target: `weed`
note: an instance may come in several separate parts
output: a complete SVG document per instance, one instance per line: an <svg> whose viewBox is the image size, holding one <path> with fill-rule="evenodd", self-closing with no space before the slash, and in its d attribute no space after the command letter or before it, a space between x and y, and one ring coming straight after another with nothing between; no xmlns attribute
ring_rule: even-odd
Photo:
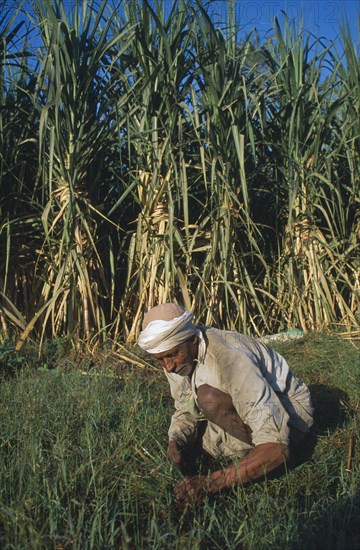
<svg viewBox="0 0 360 550"><path fill-rule="evenodd" d="M311 386L317 415L314 429L303 450L282 474L244 487L240 486L207 500L197 507L180 510L174 505L172 489L180 474L166 460L167 431L173 406L166 381L154 372L123 365L114 373L112 363L99 365L84 374L81 366L70 370L63 357L58 369L36 370L37 360L26 360L34 366L20 369L14 377L2 378L0 389L0 546L5 549L133 549L195 549L310 548L355 548L359 546L358 525L360 518L359 490L360 486L359 447L355 442L349 464L349 445L352 437L359 437L359 387L357 371L358 350L350 343L333 336L313 335L295 343L281 344L281 350L297 373ZM210 465L203 463L200 468L206 469Z"/></svg>

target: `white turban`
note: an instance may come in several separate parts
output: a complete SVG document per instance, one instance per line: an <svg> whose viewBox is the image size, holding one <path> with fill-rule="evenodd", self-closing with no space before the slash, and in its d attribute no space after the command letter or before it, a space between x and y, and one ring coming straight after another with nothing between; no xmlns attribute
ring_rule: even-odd
<svg viewBox="0 0 360 550"><path fill-rule="evenodd" d="M149 318L158 316L167 318L167 321L163 318L155 318L146 325L146 315L144 321L144 327L139 336L138 345L143 349L149 353L159 353L170 350L183 343L194 335L201 337L201 331L192 323L193 315L189 312L173 304L162 304L154 308L147 314ZM178 316L169 319L174 314Z"/></svg>

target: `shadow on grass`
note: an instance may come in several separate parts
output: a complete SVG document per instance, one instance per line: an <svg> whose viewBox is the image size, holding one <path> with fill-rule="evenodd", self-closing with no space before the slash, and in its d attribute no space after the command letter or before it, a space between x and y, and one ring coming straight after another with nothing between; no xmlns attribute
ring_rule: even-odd
<svg viewBox="0 0 360 550"><path fill-rule="evenodd" d="M341 389L323 384L310 384L309 387L313 405L315 410L314 415L314 424L308 436L298 445L292 448L291 457L287 465L288 470L294 468L311 459L313 453L317 443L319 436L330 434L338 428L344 425L349 418L348 407L349 399L347 393Z"/></svg>
<svg viewBox="0 0 360 550"><path fill-rule="evenodd" d="M326 433L344 424L348 418L349 398L346 392L338 388L329 386L324 384L314 384L309 386L313 404L315 409L314 421L314 429L318 435Z"/></svg>
<svg viewBox="0 0 360 550"><path fill-rule="evenodd" d="M360 516L360 496L343 496L340 502L333 503L323 510L313 510L309 515L307 511L305 523L299 516L299 522L296 529L288 530L286 541L284 537L277 545L262 545L258 538L259 548L274 548L279 549L284 548L294 550L341 550L358 550L360 546L359 524ZM219 535L213 532L210 537L206 532L198 548L202 550L215 550L225 546ZM246 542L246 534L243 542L226 547L232 550L255 548L254 542ZM248 518L249 522L258 521L258 530L268 531L258 518ZM191 527L191 518L190 513L194 511L190 509L188 522ZM248 534L250 541L253 536L249 528ZM220 540L216 540L217 535Z"/></svg>
<svg viewBox="0 0 360 550"><path fill-rule="evenodd" d="M342 495L340 502L333 503L321 513L314 515L307 524L306 528L302 534L302 545L297 546L303 548L305 547L319 549L355 550L360 548L359 522L360 520L360 497L356 495Z"/></svg>

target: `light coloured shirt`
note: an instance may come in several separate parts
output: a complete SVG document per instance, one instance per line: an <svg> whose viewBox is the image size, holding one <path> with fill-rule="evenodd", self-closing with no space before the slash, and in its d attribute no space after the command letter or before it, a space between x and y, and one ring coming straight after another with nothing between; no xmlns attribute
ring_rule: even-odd
<svg viewBox="0 0 360 550"><path fill-rule="evenodd" d="M197 387L206 384L230 395L234 406L241 419L251 429L252 446L231 436L209 421L206 436L208 450L213 456L226 455L243 455L254 446L270 442L289 443L290 426L302 432L308 432L313 422L313 410L307 386L289 370L289 366L283 357L260 341L238 333L210 328L203 328L207 345L206 352L202 362L198 361L191 378L165 372L169 382L172 396L175 402L175 412L172 417L169 433L169 438L184 444L194 441L197 436L198 423L205 419L199 408L197 398Z"/></svg>

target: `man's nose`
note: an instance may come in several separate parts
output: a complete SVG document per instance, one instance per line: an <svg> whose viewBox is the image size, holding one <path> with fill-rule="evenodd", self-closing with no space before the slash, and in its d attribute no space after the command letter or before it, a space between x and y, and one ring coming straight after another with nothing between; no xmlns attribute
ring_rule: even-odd
<svg viewBox="0 0 360 550"><path fill-rule="evenodd" d="M174 368L174 363L172 359L170 358L163 358L165 370L169 373L171 373Z"/></svg>

